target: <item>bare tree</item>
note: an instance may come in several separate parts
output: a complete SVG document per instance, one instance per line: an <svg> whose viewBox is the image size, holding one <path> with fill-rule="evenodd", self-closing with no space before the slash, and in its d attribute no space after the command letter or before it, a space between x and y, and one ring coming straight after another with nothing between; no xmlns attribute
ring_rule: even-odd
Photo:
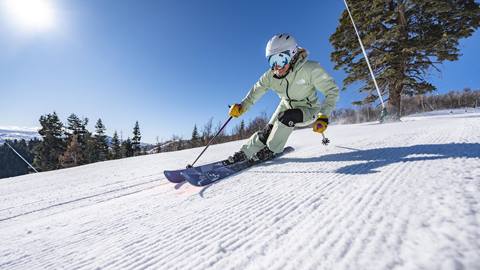
<svg viewBox="0 0 480 270"><path fill-rule="evenodd" d="M213 126L212 121L213 123L213 118L210 118L207 122L203 127L202 132L202 139L205 146L208 142L213 136L212 132Z"/></svg>

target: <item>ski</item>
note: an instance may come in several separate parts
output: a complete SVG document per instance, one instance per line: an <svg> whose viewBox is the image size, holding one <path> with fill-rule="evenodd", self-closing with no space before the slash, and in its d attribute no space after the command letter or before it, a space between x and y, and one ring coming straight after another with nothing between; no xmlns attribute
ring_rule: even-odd
<svg viewBox="0 0 480 270"><path fill-rule="evenodd" d="M194 186L205 186L225 178L246 169L259 164L270 161L294 150L294 147L286 147L282 153L275 154L273 158L265 161L244 161L236 163L229 165L225 165L221 162L214 163L192 168L188 168L180 171L179 174L184 177L184 179Z"/></svg>
<svg viewBox="0 0 480 270"><path fill-rule="evenodd" d="M164 174L169 181L173 183L180 183L186 181L185 177L181 174L187 169L180 169L178 170L166 170L165 169ZM215 162L195 167L194 168L199 170L202 171L209 171L219 167L223 167L224 166L223 161L217 161Z"/></svg>

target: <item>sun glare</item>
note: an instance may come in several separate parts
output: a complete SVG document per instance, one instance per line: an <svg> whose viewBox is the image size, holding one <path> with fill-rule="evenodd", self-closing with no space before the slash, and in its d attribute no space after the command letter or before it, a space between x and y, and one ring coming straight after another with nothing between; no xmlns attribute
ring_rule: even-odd
<svg viewBox="0 0 480 270"><path fill-rule="evenodd" d="M3 7L9 18L12 23L19 27L23 30L32 31L47 31L52 29L55 25L55 14L51 0L3 0L4 4Z"/></svg>

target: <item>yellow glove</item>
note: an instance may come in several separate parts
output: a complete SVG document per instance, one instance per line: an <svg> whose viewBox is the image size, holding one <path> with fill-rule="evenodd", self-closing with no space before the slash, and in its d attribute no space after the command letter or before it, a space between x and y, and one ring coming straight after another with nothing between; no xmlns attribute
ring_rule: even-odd
<svg viewBox="0 0 480 270"><path fill-rule="evenodd" d="M313 131L315 132L322 133L327 129L329 122L328 118L327 116L320 113L317 117L317 120L314 122L313 127Z"/></svg>
<svg viewBox="0 0 480 270"><path fill-rule="evenodd" d="M235 104L230 106L229 115L236 118L243 114L244 112L241 104Z"/></svg>

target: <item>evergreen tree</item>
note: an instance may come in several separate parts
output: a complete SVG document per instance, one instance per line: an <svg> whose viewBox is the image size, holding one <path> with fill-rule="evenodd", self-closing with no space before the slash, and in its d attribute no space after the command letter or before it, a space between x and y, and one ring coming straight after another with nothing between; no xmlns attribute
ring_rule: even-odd
<svg viewBox="0 0 480 270"><path fill-rule="evenodd" d="M70 144L74 134L77 136L77 142L83 154L77 162L78 165L80 165L95 161L95 146L92 146L90 140L91 134L86 127L88 124L89 119L85 118L82 120L76 115L72 113L67 119L67 129L66 134L68 137L68 144Z"/></svg>
<svg viewBox="0 0 480 270"><path fill-rule="evenodd" d="M245 122L246 121L242 120L236 131L236 135L238 139L243 139L245 138L246 130L245 126Z"/></svg>
<svg viewBox="0 0 480 270"><path fill-rule="evenodd" d="M66 149L66 145L63 136L64 134L63 129L63 125L55 112L52 114L48 114L40 117L40 124L42 127L39 132L43 139L37 146L35 150L34 167L44 171L56 169L60 168L59 156L60 157Z"/></svg>
<svg viewBox="0 0 480 270"><path fill-rule="evenodd" d="M200 140L199 132L198 131L197 126L195 123L194 128L192 132L191 142L193 147L199 146L201 141Z"/></svg>
<svg viewBox="0 0 480 270"><path fill-rule="evenodd" d="M108 142L107 137L105 133L106 128L102 122L99 118L95 126L96 130L94 135L96 147L96 153L97 161L103 161L107 159L108 155Z"/></svg>
<svg viewBox="0 0 480 270"><path fill-rule="evenodd" d="M122 151L120 143L118 136L117 131L115 131L112 139L111 156L112 159L118 159L122 158Z"/></svg>
<svg viewBox="0 0 480 270"><path fill-rule="evenodd" d="M134 150L132 141L128 136L127 140L123 141L122 144L122 156L125 157L130 157L134 156Z"/></svg>
<svg viewBox="0 0 480 270"><path fill-rule="evenodd" d="M76 115L73 112L67 119L67 128L66 126L67 131L65 132L67 136L76 135L78 134L77 139L80 144L80 139L84 139L85 135L89 131L85 128L88 124L89 119L85 118L82 120Z"/></svg>
<svg viewBox="0 0 480 270"><path fill-rule="evenodd" d="M135 126L133 130L133 139L131 140L133 152L133 155L138 155L140 152L140 147L141 135L138 121L136 121Z"/></svg>
<svg viewBox="0 0 480 270"><path fill-rule="evenodd" d="M33 162L35 155L35 149L42 141L37 138L34 138L28 142L28 155L31 161L32 162Z"/></svg>
<svg viewBox="0 0 480 270"><path fill-rule="evenodd" d="M480 6L473 0L452 0L440 1L418 0L359 0L349 2L351 11L368 55L382 95L388 94L388 110L396 118L400 117L401 96L423 94L437 89L427 79L431 68L438 70L437 65L445 61L457 61L460 55L459 40L471 36L480 23ZM367 82L359 91L369 93L363 101L355 104L370 104L379 98L376 92L356 35L347 11L344 11L340 19L340 23L330 40L335 50L331 55L332 60L336 63L335 69L342 69L349 75L343 80L346 86L358 81Z"/></svg>
<svg viewBox="0 0 480 270"><path fill-rule="evenodd" d="M93 163L99 161L99 151L95 137L89 132L83 136L84 143L82 152L83 150L84 156L83 154L84 159L82 160L82 164Z"/></svg>
<svg viewBox="0 0 480 270"><path fill-rule="evenodd" d="M0 146L0 178L11 177L26 174L33 171L11 148L7 146L7 143L18 153L30 163L34 162L33 161L33 153L29 147L26 141L22 139L21 141L15 140L11 141L9 140Z"/></svg>
<svg viewBox="0 0 480 270"><path fill-rule="evenodd" d="M61 166L65 168L79 165L80 160L84 160L82 151L77 139L79 135L72 135L72 136L65 152L59 158Z"/></svg>

